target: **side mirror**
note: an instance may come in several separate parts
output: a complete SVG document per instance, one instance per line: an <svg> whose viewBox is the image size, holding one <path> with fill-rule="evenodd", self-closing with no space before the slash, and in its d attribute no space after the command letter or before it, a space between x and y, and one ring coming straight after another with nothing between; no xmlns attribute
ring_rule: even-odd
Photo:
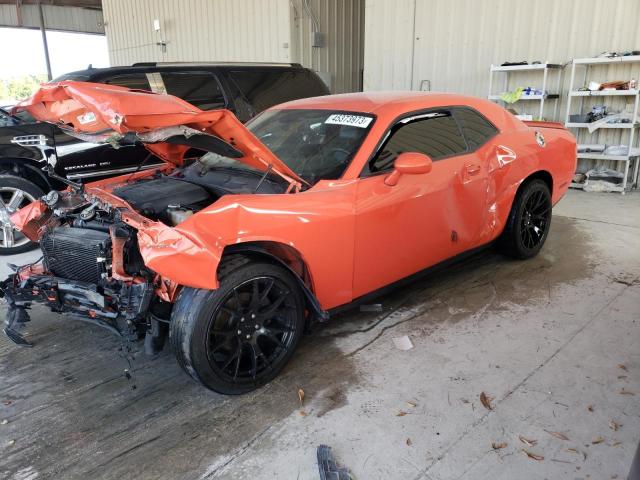
<svg viewBox="0 0 640 480"><path fill-rule="evenodd" d="M405 174L422 174L429 173L432 169L432 159L428 156L424 154L415 152L407 152L399 154L394 163L394 171L385 178L385 184L389 186L393 186L397 184L400 177Z"/></svg>

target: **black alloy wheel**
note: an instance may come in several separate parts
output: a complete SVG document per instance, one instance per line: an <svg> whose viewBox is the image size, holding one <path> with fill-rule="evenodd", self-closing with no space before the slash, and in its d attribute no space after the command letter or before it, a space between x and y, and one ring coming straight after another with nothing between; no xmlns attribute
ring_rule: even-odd
<svg viewBox="0 0 640 480"><path fill-rule="evenodd" d="M517 194L513 204L504 230L498 242L500 249L506 254L519 259L527 259L537 255L548 237L552 216L552 203L549 188L543 180L533 179L521 187Z"/></svg>
<svg viewBox="0 0 640 480"><path fill-rule="evenodd" d="M220 286L215 290L184 288L178 297L171 316L170 333L172 345L179 363L196 381L217 392L227 394L238 394L250 391L268 382L279 373L291 357L303 333L305 305L304 298L297 279L284 266L247 260L241 257L221 267Z"/></svg>
<svg viewBox="0 0 640 480"><path fill-rule="evenodd" d="M521 217L520 233L522 244L528 249L533 249L539 245L545 238L551 214L551 204L545 193L541 188L532 192L525 201L525 205Z"/></svg>
<svg viewBox="0 0 640 480"><path fill-rule="evenodd" d="M294 342L296 330L296 302L286 284L277 278L264 276L252 278L233 288L227 294L214 314L207 337L207 351L211 368L219 373L220 377L232 382L248 380L255 382L258 377L277 369Z"/></svg>

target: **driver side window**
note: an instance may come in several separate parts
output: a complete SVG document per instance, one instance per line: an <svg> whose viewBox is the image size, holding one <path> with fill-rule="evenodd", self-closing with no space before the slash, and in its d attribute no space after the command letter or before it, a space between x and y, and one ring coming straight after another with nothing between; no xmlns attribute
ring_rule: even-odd
<svg viewBox="0 0 640 480"><path fill-rule="evenodd" d="M379 152L369 164L369 173L375 173L390 170L393 166L395 160L400 153L409 152L423 153L431 157L434 162L451 156L461 154L467 151L467 144L455 120L449 111L438 111L425 114L413 119L404 119L394 126Z"/></svg>

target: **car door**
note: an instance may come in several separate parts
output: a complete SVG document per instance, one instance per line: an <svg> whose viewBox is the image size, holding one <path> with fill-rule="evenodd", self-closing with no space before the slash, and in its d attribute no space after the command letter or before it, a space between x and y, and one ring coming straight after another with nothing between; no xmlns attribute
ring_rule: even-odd
<svg viewBox="0 0 640 480"><path fill-rule="evenodd" d="M366 167L357 189L355 209L354 298L363 295L415 273L475 246L484 221L487 177L486 163L469 146L451 109L437 109L405 117L392 126L386 139ZM395 186L385 185L385 178L391 172L395 158L403 152L416 152L429 155L433 161L432 171L426 174L402 175Z"/></svg>

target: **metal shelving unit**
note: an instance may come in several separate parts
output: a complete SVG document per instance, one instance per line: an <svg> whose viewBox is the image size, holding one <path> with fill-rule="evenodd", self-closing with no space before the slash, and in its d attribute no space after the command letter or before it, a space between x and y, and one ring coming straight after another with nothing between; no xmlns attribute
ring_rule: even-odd
<svg viewBox="0 0 640 480"><path fill-rule="evenodd" d="M540 88L542 92L548 91L549 79L551 70L556 71L557 80L555 93L549 93L541 95L529 95L523 96L517 101L539 101L539 109L538 120L543 118L544 107L547 100L555 100L554 107L553 119L557 118L558 100L560 96L562 77L562 65L549 63L542 63L538 64L517 65L509 66L501 66L491 65L490 70L489 87L488 100L497 101L507 104L501 98L501 94L497 94L493 93L495 73L504 73L503 92L507 92L509 85L509 74L519 72L542 72L542 84Z"/></svg>
<svg viewBox="0 0 640 480"><path fill-rule="evenodd" d="M576 73L576 66L584 66L582 85L586 85L590 69L593 66L636 63L640 64L640 56L625 56L610 58L593 58L573 59L565 119L566 128L583 129L588 128L590 124L570 122L572 100L578 98L580 102L580 112L583 113L585 97L629 97L633 99L634 103L632 122L606 124L598 127L602 129L618 129L629 132L628 146L628 155L610 155L594 152L578 152L578 159L602 160L620 162L624 162L624 177L621 187L612 187L612 190L621 192L623 194L638 184L638 171L640 160L640 154L631 154L636 142L636 132L640 124L637 122L640 102L640 90L636 89L626 90L600 90L596 91L578 90L575 85ZM628 181L629 171L632 163L635 163L630 185ZM583 184L572 182L570 187L577 188L584 188Z"/></svg>

